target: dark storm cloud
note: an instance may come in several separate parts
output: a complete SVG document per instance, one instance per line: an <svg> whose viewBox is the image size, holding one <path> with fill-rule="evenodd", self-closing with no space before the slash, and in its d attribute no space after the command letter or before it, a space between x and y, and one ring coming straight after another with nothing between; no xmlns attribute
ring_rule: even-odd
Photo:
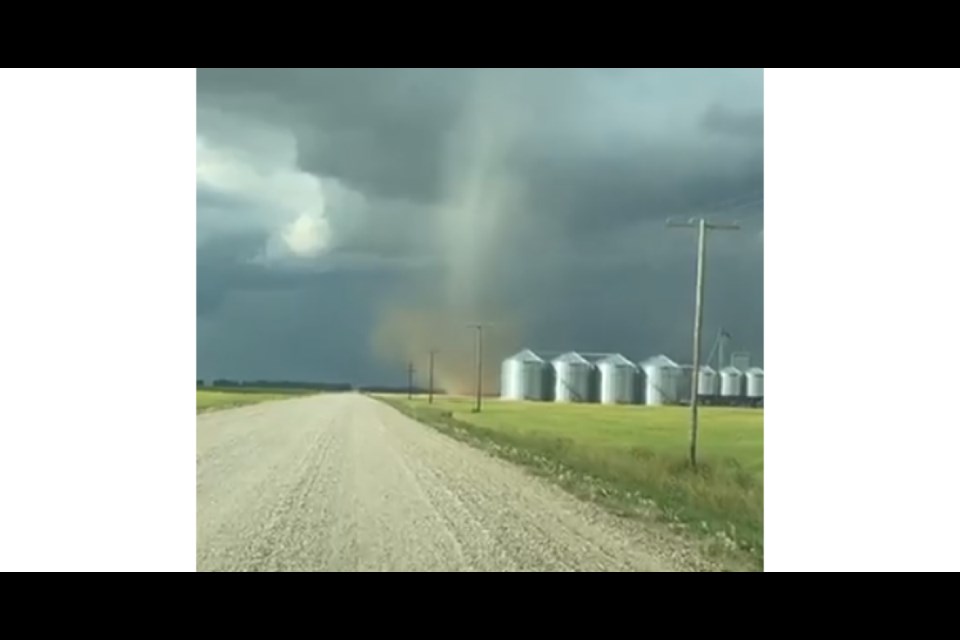
<svg viewBox="0 0 960 640"><path fill-rule="evenodd" d="M261 233L237 233L212 239L198 246L197 263L197 301L198 315L212 315L224 301L225 295L230 292L256 293L301 290L339 278L344 273L348 277L368 275L379 277L381 281L389 280L390 274L407 271L428 272L433 265L427 261L418 261L400 254L344 251L320 260L302 261L293 260L282 264L263 265L262 260L262 246L267 237ZM330 303L349 302L355 291L338 289Z"/></svg>
<svg viewBox="0 0 960 640"><path fill-rule="evenodd" d="M702 120L702 126L706 132L724 134L761 140L763 135L763 114L759 109L754 111L737 111L729 109L721 105L713 105L706 112Z"/></svg>
<svg viewBox="0 0 960 640"><path fill-rule="evenodd" d="M325 359L374 378L386 370L356 355L377 307L368 299L406 299L439 285L436 263L450 248L437 239L437 211L447 203L450 170L462 160L455 144L463 132L465 114L476 108L493 132L501 130L500 115L517 125L492 164L517 182L521 204L503 213L497 238L484 255L484 268L499 301L529 319L530 342L549 348L618 349L638 357L661 349L682 360L688 359L692 292L693 236L663 228L666 216L713 215L742 221L745 231L712 241L706 328L724 325L762 358L762 239L763 125L761 72L728 70L199 70L198 79L198 134L220 143L240 139L259 156L273 154L274 137L251 138L257 125L288 134L295 143L295 172L334 180L363 199L362 222L348 232L340 219L332 218L333 244L317 258L263 263L264 245L282 235L289 218L270 219L263 203L198 187L198 313L204 317L206 344L198 347L198 359L210 369L282 368L284 348L258 350L240 365L231 350L270 325L285 325L284 345L311 338ZM315 301L296 312L350 325L352 361L346 343L308 333L302 325L284 319L299 292ZM256 313L229 300L265 301ZM230 331L216 332L217 323L230 323Z"/></svg>
<svg viewBox="0 0 960 640"><path fill-rule="evenodd" d="M297 285L234 289L213 314L198 318L198 375L205 380L226 375L244 379L275 379L315 381L358 381L379 377L384 380L403 381L403 370L391 371L369 355L368 340L377 313L376 300L390 292L396 284L389 274L366 272L323 273Z"/></svg>
<svg viewBox="0 0 960 640"><path fill-rule="evenodd" d="M639 145L633 149L611 151L589 157L548 160L532 164L527 175L535 207L552 223L563 225L570 234L618 232L640 220L662 220L669 216L696 213L719 213L714 206L751 197L758 201L763 188L762 159L759 154L730 160L717 153L698 155L687 150L666 146L646 147Z"/></svg>
<svg viewBox="0 0 960 640"><path fill-rule="evenodd" d="M620 70L346 70L200 70L198 85L201 104L259 104L269 100L285 105L274 117L297 132L300 167L308 171L343 179L367 195L434 204L441 198L442 164L452 162L443 149L460 115L474 95L476 78L489 79L490 91L509 95L514 108L529 119L514 152L512 168L524 175L529 215L578 228L586 221L595 229L597 217L609 225L638 216L657 217L762 189L762 119L759 71L751 108L732 108L716 102L711 94L698 98L681 92L661 110L686 115L648 129L634 126L618 111L613 114L624 121L604 126L603 102L609 98L596 87L606 77L630 80L629 72ZM698 135L702 131L757 138L753 147L715 145ZM637 84L653 93L669 86L671 76L660 71L652 80L639 73ZM642 100L648 96L625 93L608 99ZM678 70L677 80L695 84L697 80ZM268 120L272 115L253 110ZM591 122L591 110L596 111L596 122Z"/></svg>
<svg viewBox="0 0 960 640"><path fill-rule="evenodd" d="M210 240L198 246L197 261L197 311L200 316L209 315L217 310L228 292L260 287L267 287L274 283L295 285L294 281L276 278L270 271L257 268L248 263L252 257L256 256L265 239L264 233L251 233L239 234L235 233Z"/></svg>
<svg viewBox="0 0 960 640"><path fill-rule="evenodd" d="M456 118L469 71L443 70L405 70L345 69L305 70L199 70L198 91L201 104L223 105L267 119L276 118L295 130L302 145L300 163L305 170L346 180L372 196L428 201L437 197L439 164L444 135Z"/></svg>

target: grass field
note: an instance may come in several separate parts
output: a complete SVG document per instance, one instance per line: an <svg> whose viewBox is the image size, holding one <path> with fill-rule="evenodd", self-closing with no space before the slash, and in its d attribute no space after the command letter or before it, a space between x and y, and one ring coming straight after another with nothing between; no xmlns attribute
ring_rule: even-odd
<svg viewBox="0 0 960 640"><path fill-rule="evenodd" d="M763 411L753 409L701 408L698 466L695 471L688 463L689 433L689 407L664 407L580 405L487 400L480 415L472 412L473 400L438 398L429 406L424 398L409 400L401 396L380 396L384 400L425 423L526 466L557 481L576 494L599 501L623 515L656 512L663 519L706 534L716 550L742 555L762 568L763 540Z"/></svg>
<svg viewBox="0 0 960 640"><path fill-rule="evenodd" d="M272 400L279 400L317 392L308 390L263 389L249 388L197 388L197 413L225 409Z"/></svg>

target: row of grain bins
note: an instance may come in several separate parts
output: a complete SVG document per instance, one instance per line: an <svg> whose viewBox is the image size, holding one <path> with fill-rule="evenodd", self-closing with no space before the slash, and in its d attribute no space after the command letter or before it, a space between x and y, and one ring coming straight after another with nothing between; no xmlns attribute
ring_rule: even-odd
<svg viewBox="0 0 960 640"><path fill-rule="evenodd" d="M764 395L764 372L762 368L755 367L742 371L736 367L730 366L723 368L718 372L709 366L704 366L701 370L698 380L698 394L703 404L738 404L761 405Z"/></svg>
<svg viewBox="0 0 960 640"><path fill-rule="evenodd" d="M501 398L511 400L531 400L565 402L599 402L605 404L625 404L668 405L688 402L692 385L692 368L681 366L666 356L658 355L635 364L620 354L582 354L575 352L564 353L548 361L529 349L525 349L503 361L501 376ZM756 367L743 372L733 367L726 367L719 372L709 367L702 367L697 383L700 400L705 404L728 405L762 405L763 391L763 370Z"/></svg>

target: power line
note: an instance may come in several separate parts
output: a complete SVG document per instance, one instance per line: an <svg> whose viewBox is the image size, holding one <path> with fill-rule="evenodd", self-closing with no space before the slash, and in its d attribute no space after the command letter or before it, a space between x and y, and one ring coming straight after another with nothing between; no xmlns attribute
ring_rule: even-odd
<svg viewBox="0 0 960 640"><path fill-rule="evenodd" d="M663 214L671 216L700 216L708 214L712 217L764 202L764 193L762 188L744 193L734 197L701 204L690 205L686 207L678 207L678 210L669 213L664 210Z"/></svg>

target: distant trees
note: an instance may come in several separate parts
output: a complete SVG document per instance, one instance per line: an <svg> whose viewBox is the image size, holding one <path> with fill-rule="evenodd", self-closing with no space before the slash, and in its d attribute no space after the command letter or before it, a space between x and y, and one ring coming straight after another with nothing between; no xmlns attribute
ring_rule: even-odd
<svg viewBox="0 0 960 640"><path fill-rule="evenodd" d="M247 390L252 391L259 389L296 390L332 392L347 392L355 389L364 393L376 393L405 394L409 392L408 387L404 386L377 385L355 386L351 383L337 382L311 382L288 380L237 380L221 378L206 383L202 380L197 379L197 387L216 388L221 388L239 391ZM413 393L420 395L428 393L428 389L414 386ZM435 388L433 393L441 395L446 393L443 389Z"/></svg>
<svg viewBox="0 0 960 640"><path fill-rule="evenodd" d="M281 380L248 380L214 379L212 386L217 388L244 389L295 389L325 391L349 391L353 389L353 385L349 383L333 382L312 382ZM198 386L203 386L202 381L198 381Z"/></svg>
<svg viewBox="0 0 960 640"><path fill-rule="evenodd" d="M404 386L385 386L372 385L368 386L361 386L357 387L357 391L364 393L406 394L410 391L408 387ZM428 394L428 389L424 388L414 387L412 390L414 394L419 395ZM443 389L434 388L434 395L442 395L446 393Z"/></svg>

